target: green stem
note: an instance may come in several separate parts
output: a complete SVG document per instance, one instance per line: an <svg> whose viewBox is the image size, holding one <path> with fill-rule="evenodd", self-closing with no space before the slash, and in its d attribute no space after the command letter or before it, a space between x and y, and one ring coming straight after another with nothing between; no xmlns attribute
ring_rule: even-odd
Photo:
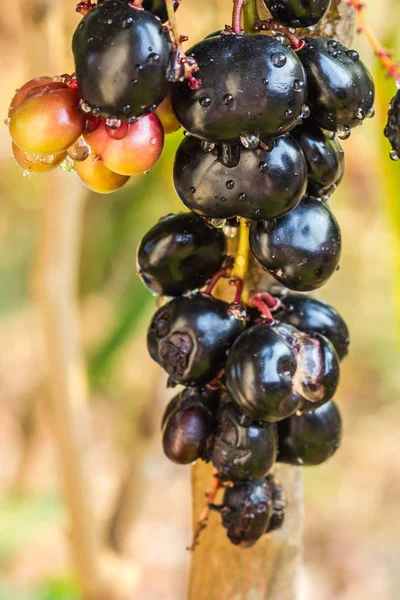
<svg viewBox="0 0 400 600"><path fill-rule="evenodd" d="M244 29L245 33L254 33L254 27L257 21L258 21L257 2L256 0L247 0L244 6L243 11L243 15Z"/></svg>

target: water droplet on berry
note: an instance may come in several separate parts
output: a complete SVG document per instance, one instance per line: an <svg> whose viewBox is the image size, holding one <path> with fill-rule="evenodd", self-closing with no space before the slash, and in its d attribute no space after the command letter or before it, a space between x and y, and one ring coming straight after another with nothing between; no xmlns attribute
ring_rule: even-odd
<svg viewBox="0 0 400 600"><path fill-rule="evenodd" d="M28 170L24 170L26 169L22 170L22 173L23 177L27 177L27 178L31 177L31 172Z"/></svg>
<svg viewBox="0 0 400 600"><path fill-rule="evenodd" d="M293 111L290 109L286 109L288 110L285 110L284 114L284 118L289 119L293 116Z"/></svg>
<svg viewBox="0 0 400 600"><path fill-rule="evenodd" d="M214 218L209 220L210 224L215 228L219 229L224 227L226 223L226 219L218 218Z"/></svg>
<svg viewBox="0 0 400 600"><path fill-rule="evenodd" d="M365 116L369 119L374 117L375 113L375 110L372 106L367 112Z"/></svg>
<svg viewBox="0 0 400 600"><path fill-rule="evenodd" d="M247 194L245 193L240 193L239 196L239 200L244 201L247 199Z"/></svg>
<svg viewBox="0 0 400 600"><path fill-rule="evenodd" d="M354 117L360 120L363 120L365 118L365 114L363 110L360 108L358 108L354 113Z"/></svg>
<svg viewBox="0 0 400 600"><path fill-rule="evenodd" d="M75 171L75 163L70 156L67 155L65 159L60 163L61 168L65 171L67 172L71 172Z"/></svg>
<svg viewBox="0 0 400 600"><path fill-rule="evenodd" d="M185 129L183 133L185 137L191 137L191 134L186 130Z"/></svg>
<svg viewBox="0 0 400 600"><path fill-rule="evenodd" d="M35 153L29 152L24 152L24 157L27 162L32 163L36 161L37 160L37 156Z"/></svg>
<svg viewBox="0 0 400 600"><path fill-rule="evenodd" d="M194 194L196 192L196 188L192 186L191 188L190 186L190 192Z"/></svg>
<svg viewBox="0 0 400 600"><path fill-rule="evenodd" d="M119 128L121 125L121 120L114 117L111 117L106 119L106 127L107 127L114 130Z"/></svg>
<svg viewBox="0 0 400 600"><path fill-rule="evenodd" d="M338 56L338 52L337 50L332 48L333 49L329 49L328 51L331 57L336 58Z"/></svg>
<svg viewBox="0 0 400 600"><path fill-rule="evenodd" d="M153 64L157 63L160 59L160 58L159 54L155 53L150 53L146 60L146 62L149 64Z"/></svg>
<svg viewBox="0 0 400 600"><path fill-rule="evenodd" d="M107 24L111 25L113 22L113 20L112 19L108 19L107 22Z"/></svg>
<svg viewBox="0 0 400 600"><path fill-rule="evenodd" d="M348 139L350 137L351 133L350 127L344 125L337 128L337 134L339 138L339 139L344 140Z"/></svg>
<svg viewBox="0 0 400 600"><path fill-rule="evenodd" d="M227 94L223 96L223 103L226 105L230 105L233 101L233 96L231 94Z"/></svg>
<svg viewBox="0 0 400 600"><path fill-rule="evenodd" d="M259 137L253 134L245 134L247 135L242 135L240 136L240 140L243 146L248 149L254 149L258 147L259 143Z"/></svg>
<svg viewBox="0 0 400 600"><path fill-rule="evenodd" d="M199 103L202 107L206 108L210 106L211 102L211 98L207 97L203 97L199 99Z"/></svg>
<svg viewBox="0 0 400 600"><path fill-rule="evenodd" d="M9 118L5 118L4 120L4 124L7 126L10 126L11 120L11 118L7 117Z"/></svg>
<svg viewBox="0 0 400 600"><path fill-rule="evenodd" d="M201 144L202 149L206 152L210 152L215 148L215 144L207 141L202 141Z"/></svg>
<svg viewBox="0 0 400 600"><path fill-rule="evenodd" d="M269 84L269 80L265 78L262 79L262 83L263 85L267 85Z"/></svg>
<svg viewBox="0 0 400 600"><path fill-rule="evenodd" d="M48 166L54 163L54 155L45 155L40 157L40 163L42 163L44 165Z"/></svg>
<svg viewBox="0 0 400 600"><path fill-rule="evenodd" d="M391 150L389 154L391 160L396 161L400 160L400 157L396 150Z"/></svg>
<svg viewBox="0 0 400 600"><path fill-rule="evenodd" d="M85 141L81 136L67 151L68 154L73 160L81 162L85 160L90 155L91 149L89 145Z"/></svg>
<svg viewBox="0 0 400 600"><path fill-rule="evenodd" d="M226 225L224 228L224 236L225 234L226 238L233 239L237 236L238 231L238 227L230 226L231 225Z"/></svg>
<svg viewBox="0 0 400 600"><path fill-rule="evenodd" d="M133 23L133 18L128 16L128 17L122 20L121 25L123 29L127 29L131 27Z"/></svg>
<svg viewBox="0 0 400 600"><path fill-rule="evenodd" d="M136 123L137 121L137 117L133 116L129 117L127 122L128 122L129 125L132 125Z"/></svg>
<svg viewBox="0 0 400 600"><path fill-rule="evenodd" d="M265 172L268 168L268 164L265 162L260 162L259 164L259 168L261 172Z"/></svg>
<svg viewBox="0 0 400 600"><path fill-rule="evenodd" d="M272 54L271 59L272 65L278 68L282 67L286 64L287 60L286 55L282 52L276 52Z"/></svg>
<svg viewBox="0 0 400 600"><path fill-rule="evenodd" d="M284 44L285 40L285 39L284 35L279 32L274 32L274 39L279 43Z"/></svg>
<svg viewBox="0 0 400 600"><path fill-rule="evenodd" d="M236 183L232 180L228 180L225 185L227 189L231 190L232 189L234 188L235 184Z"/></svg>
<svg viewBox="0 0 400 600"><path fill-rule="evenodd" d="M99 107L94 107L92 110L92 114L95 116L100 116L101 112L101 108Z"/></svg>
<svg viewBox="0 0 400 600"><path fill-rule="evenodd" d="M297 79L294 80L293 88L295 92L301 92L304 88L304 81Z"/></svg>
<svg viewBox="0 0 400 600"><path fill-rule="evenodd" d="M353 50L348 50L346 53L346 54L350 59L354 61L358 61L359 59L359 55L357 51Z"/></svg>
<svg viewBox="0 0 400 600"><path fill-rule="evenodd" d="M311 113L310 109L307 105L303 105L301 110L300 117L300 118L305 119L309 117Z"/></svg>
<svg viewBox="0 0 400 600"><path fill-rule="evenodd" d="M226 202L227 201L227 197L223 196L221 198L221 202Z"/></svg>
<svg viewBox="0 0 400 600"><path fill-rule="evenodd" d="M138 84L138 80L136 79L132 79L131 81L131 85L136 85Z"/></svg>

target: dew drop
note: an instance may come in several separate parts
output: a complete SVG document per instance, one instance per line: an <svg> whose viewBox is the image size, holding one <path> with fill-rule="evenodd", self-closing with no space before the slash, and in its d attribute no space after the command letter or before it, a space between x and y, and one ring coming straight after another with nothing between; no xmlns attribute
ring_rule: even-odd
<svg viewBox="0 0 400 600"><path fill-rule="evenodd" d="M329 49L329 55L333 58L337 58L338 54L338 51L334 49Z"/></svg>
<svg viewBox="0 0 400 600"><path fill-rule="evenodd" d="M268 167L268 164L265 162L260 162L259 164L259 168L261 172L263 172L267 171Z"/></svg>
<svg viewBox="0 0 400 600"><path fill-rule="evenodd" d="M196 188L192 186L191 188L190 186L190 192L194 194L196 192Z"/></svg>
<svg viewBox="0 0 400 600"><path fill-rule="evenodd" d="M262 84L266 86L267 85L269 84L269 80L265 78L262 79Z"/></svg>
<svg viewBox="0 0 400 600"><path fill-rule="evenodd" d="M274 39L279 43L284 44L285 40L285 39L284 35L279 32L275 32L274 35Z"/></svg>
<svg viewBox="0 0 400 600"><path fill-rule="evenodd" d="M337 134L339 138L339 139L344 140L348 139L350 137L351 133L350 127L344 125L337 128Z"/></svg>
<svg viewBox="0 0 400 600"><path fill-rule="evenodd" d="M259 143L259 138L257 135L251 134L245 134L247 135L242 135L240 136L240 140L243 146L248 149L254 149L258 147Z"/></svg>
<svg viewBox="0 0 400 600"><path fill-rule="evenodd" d="M27 178L31 177L31 172L28 170L24 170L26 169L22 170L22 175Z"/></svg>
<svg viewBox="0 0 400 600"><path fill-rule="evenodd" d="M282 52L276 52L272 54L271 59L272 65L278 68L282 67L286 64L287 60L286 55Z"/></svg>
<svg viewBox="0 0 400 600"><path fill-rule="evenodd" d="M29 152L24 152L24 157L27 162L32 163L36 161L37 160L37 156L35 153Z"/></svg>
<svg viewBox="0 0 400 600"><path fill-rule="evenodd" d="M94 107L92 110L92 114L95 116L100 116L101 112L101 108L99 107Z"/></svg>
<svg viewBox="0 0 400 600"><path fill-rule="evenodd" d="M247 199L247 194L245 193L240 193L239 196L239 200L244 201Z"/></svg>
<svg viewBox="0 0 400 600"><path fill-rule="evenodd" d="M206 96L199 99L199 103L202 107L206 108L210 106L211 102L211 98L210 98Z"/></svg>
<svg viewBox="0 0 400 600"><path fill-rule="evenodd" d="M358 119L359 120L363 120L365 118L365 114L363 110L360 108L358 108L354 113L354 117Z"/></svg>
<svg viewBox="0 0 400 600"><path fill-rule="evenodd" d="M89 145L87 144L83 138L79 138L67 151L69 157L76 161L84 161L89 156L91 149Z"/></svg>
<svg viewBox="0 0 400 600"><path fill-rule="evenodd" d="M232 180L228 180L225 185L227 189L231 190L232 189L234 188L235 184L236 183Z"/></svg>
<svg viewBox="0 0 400 600"><path fill-rule="evenodd" d="M210 152L215 148L215 144L207 141L202 141L201 144L202 149L206 152Z"/></svg>
<svg viewBox="0 0 400 600"><path fill-rule="evenodd" d="M221 202L226 202L227 201L227 197L223 196L221 198Z"/></svg>
<svg viewBox="0 0 400 600"><path fill-rule="evenodd" d="M122 110L124 114L128 114L131 110L131 105L129 104L125 104L122 108Z"/></svg>
<svg viewBox="0 0 400 600"><path fill-rule="evenodd" d="M129 125L132 125L136 123L137 121L137 117L133 116L129 117L127 122L128 122Z"/></svg>
<svg viewBox="0 0 400 600"><path fill-rule="evenodd" d="M185 137L191 137L191 135L187 130L183 130L185 131L183 132Z"/></svg>
<svg viewBox="0 0 400 600"><path fill-rule="evenodd" d="M156 145L157 143L157 139L156 137L152 137L150 140L150 144L152 145Z"/></svg>
<svg viewBox="0 0 400 600"><path fill-rule="evenodd" d="M369 119L374 117L375 113L375 110L372 106L367 112L365 116Z"/></svg>
<svg viewBox="0 0 400 600"><path fill-rule="evenodd" d="M111 25L113 22L113 20L112 19L108 19L107 22L107 24Z"/></svg>
<svg viewBox="0 0 400 600"><path fill-rule="evenodd" d="M293 111L290 109L286 109L288 110L285 110L284 114L284 118L286 119L290 119L293 115Z"/></svg>
<svg viewBox="0 0 400 600"><path fill-rule="evenodd" d="M42 165L50 166L54 161L54 155L45 155L40 157L40 163L44 164Z"/></svg>
<svg viewBox="0 0 400 600"><path fill-rule="evenodd" d="M301 110L300 117L300 118L305 119L309 117L311 113L310 109L307 105L303 105Z"/></svg>
<svg viewBox="0 0 400 600"><path fill-rule="evenodd" d="M397 152L396 150L391 150L389 154L391 160L394 161L398 161L400 160L400 156Z"/></svg>
<svg viewBox="0 0 400 600"><path fill-rule="evenodd" d="M230 105L233 101L233 96L231 94L228 94L224 95L222 100L225 105Z"/></svg>
<svg viewBox="0 0 400 600"><path fill-rule="evenodd" d="M121 25L123 29L127 29L131 27L133 23L133 18L129 16L128 17L122 20Z"/></svg>
<svg viewBox="0 0 400 600"><path fill-rule="evenodd" d="M69 156L67 155L65 159L60 163L61 168L65 171L67 172L71 172L75 171L75 163L73 159Z"/></svg>
<svg viewBox="0 0 400 600"><path fill-rule="evenodd" d="M301 92L304 88L304 81L297 79L294 80L293 88L295 92Z"/></svg>
<svg viewBox="0 0 400 600"><path fill-rule="evenodd" d="M106 127L107 127L114 130L119 128L121 125L121 120L114 117L111 117L106 119Z"/></svg>
<svg viewBox="0 0 400 600"><path fill-rule="evenodd" d="M149 64L154 64L158 62L159 62L160 58L159 54L155 53L150 53L146 60L146 62Z"/></svg>
<svg viewBox="0 0 400 600"><path fill-rule="evenodd" d="M348 50L346 53L346 54L350 59L354 61L358 61L359 59L359 54L357 51L353 50Z"/></svg>
<svg viewBox="0 0 400 600"><path fill-rule="evenodd" d="M4 124L9 127L11 122L11 118L7 117L9 118L5 118L4 120Z"/></svg>
<svg viewBox="0 0 400 600"><path fill-rule="evenodd" d="M91 112L91 108L89 104L86 102L82 100L79 105L80 110L85 113L89 113Z"/></svg>
<svg viewBox="0 0 400 600"><path fill-rule="evenodd" d="M132 79L131 81L131 85L136 85L138 84L138 80L136 79Z"/></svg>

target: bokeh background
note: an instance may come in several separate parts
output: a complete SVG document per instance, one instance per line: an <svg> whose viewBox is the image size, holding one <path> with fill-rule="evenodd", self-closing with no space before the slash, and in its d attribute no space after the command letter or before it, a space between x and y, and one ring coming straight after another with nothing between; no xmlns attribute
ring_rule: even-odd
<svg viewBox="0 0 400 600"><path fill-rule="evenodd" d="M377 85L376 116L344 142L347 164L346 175L331 203L344 232L341 269L318 295L339 309L351 329L351 353L342 366L342 380L337 400L343 412L345 432L342 448L328 465L305 472L306 524L302 598L309 600L392 600L400 598L400 354L399 337L400 281L400 164L388 160L389 146L382 134L389 100L395 90L394 82L386 80L363 37L357 35L354 45L374 73ZM190 536L190 470L172 465L161 455L159 421L165 400L165 378L145 352L145 331L155 302L136 276L135 251L138 241L160 216L181 209L171 183L171 161L182 132L167 138L164 154L154 169L111 196L86 193L79 293L82 339L89 383L88 421L81 425L91 430L90 442L85 446L85 459L90 468L86 483L93 493L93 511L111 542L125 553L133 600L184 600ZM25 178L10 157L11 145L6 125L0 131L0 600L78 600L79 596L69 562L67 515L60 490L56 456L49 417L46 367L41 326L32 286L44 209L63 191L63 198L84 193L74 174ZM18 0L2 3L0 18L0 114L5 117L14 90L31 77L73 71L68 41L79 20L72 0ZM177 16L182 30L194 42L229 21L230 0L184 0ZM381 40L400 57L400 8L397 0L369 0L367 14Z"/></svg>

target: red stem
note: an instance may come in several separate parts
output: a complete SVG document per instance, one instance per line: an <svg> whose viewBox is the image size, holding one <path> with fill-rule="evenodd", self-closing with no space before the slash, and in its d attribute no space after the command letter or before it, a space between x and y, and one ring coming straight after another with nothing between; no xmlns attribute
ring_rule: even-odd
<svg viewBox="0 0 400 600"><path fill-rule="evenodd" d="M265 301L254 296L249 299L249 305L258 309L264 320L268 323L272 323L275 321L271 313L270 309L267 305Z"/></svg>
<svg viewBox="0 0 400 600"><path fill-rule="evenodd" d="M218 282L221 278L226 276L230 274L231 270L231 267L224 267L217 271L209 282L207 286L204 291L205 294L210 295Z"/></svg>
<svg viewBox="0 0 400 600"><path fill-rule="evenodd" d="M251 299L261 300L267 305L269 309L273 310L277 310L280 307L281 303L279 299L273 296L267 292L261 291L252 294Z"/></svg>
<svg viewBox="0 0 400 600"><path fill-rule="evenodd" d="M234 303L240 303L243 291L244 286L243 281L239 278L237 278L230 281L230 285L235 286L236 288L236 293L234 299Z"/></svg>
<svg viewBox="0 0 400 600"><path fill-rule="evenodd" d="M241 29L241 16L244 4L244 0L234 0L234 4L232 18L232 31L236 34L240 34L242 30Z"/></svg>

